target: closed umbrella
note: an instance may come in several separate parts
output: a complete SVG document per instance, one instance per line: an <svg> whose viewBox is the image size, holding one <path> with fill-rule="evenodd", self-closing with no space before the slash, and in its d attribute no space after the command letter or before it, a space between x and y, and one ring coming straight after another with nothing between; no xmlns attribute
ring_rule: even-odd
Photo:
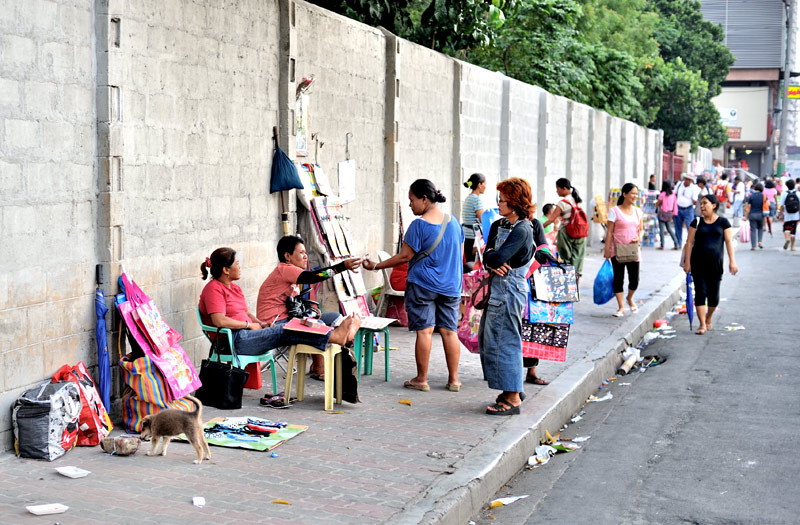
<svg viewBox="0 0 800 525"><path fill-rule="evenodd" d="M296 167L292 161L281 149L278 144L278 132L277 127L273 127L274 152L272 165L270 187L270 193L282 192L293 189L303 189L304 187L297 171ZM281 219L283 226L284 235L289 235L289 223L285 200L283 193L281 193Z"/></svg>
<svg viewBox="0 0 800 525"><path fill-rule="evenodd" d="M690 330L692 327L693 319L694 315L693 294L692 288L693 280L691 274L691 272L687 272L686 279L687 296L686 301L687 316L688 316L690 324Z"/></svg>
<svg viewBox="0 0 800 525"><path fill-rule="evenodd" d="M95 299L95 310L97 318L96 333L96 337L98 360L98 381L97 386L106 411L110 411L110 399L111 379L110 362L108 350L106 327L106 321L105 317L108 312L105 302L103 290L97 287Z"/></svg>

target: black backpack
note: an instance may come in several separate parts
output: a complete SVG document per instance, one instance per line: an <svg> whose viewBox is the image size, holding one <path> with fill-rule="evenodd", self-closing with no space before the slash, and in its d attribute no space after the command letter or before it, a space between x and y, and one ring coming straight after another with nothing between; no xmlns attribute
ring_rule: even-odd
<svg viewBox="0 0 800 525"><path fill-rule="evenodd" d="M784 204L786 213L797 213L800 209L800 200L798 197L796 189L788 192Z"/></svg>

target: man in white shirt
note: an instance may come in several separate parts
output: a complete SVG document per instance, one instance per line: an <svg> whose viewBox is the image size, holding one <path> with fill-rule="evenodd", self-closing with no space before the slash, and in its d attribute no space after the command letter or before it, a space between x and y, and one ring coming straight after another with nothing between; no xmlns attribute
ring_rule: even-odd
<svg viewBox="0 0 800 525"><path fill-rule="evenodd" d="M693 174L685 173L681 175L683 183L678 185L675 191L678 210L678 214L674 217L675 231L679 247L682 245L682 237L684 225L687 230L694 218L694 208L698 201L699 188L693 184L695 179Z"/></svg>
<svg viewBox="0 0 800 525"><path fill-rule="evenodd" d="M734 183L732 199L732 211L734 220L740 219L742 218L743 206L745 198L745 185L742 179L737 176Z"/></svg>
<svg viewBox="0 0 800 525"><path fill-rule="evenodd" d="M700 206L700 201L704 195L707 195L711 193L708 186L706 179L702 176L698 176L696 182L697 193L694 211L694 217L701 217Z"/></svg>

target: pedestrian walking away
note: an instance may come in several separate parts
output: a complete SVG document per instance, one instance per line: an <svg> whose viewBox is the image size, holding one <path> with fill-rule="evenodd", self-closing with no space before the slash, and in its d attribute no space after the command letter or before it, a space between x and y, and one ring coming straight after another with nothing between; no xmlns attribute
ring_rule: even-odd
<svg viewBox="0 0 800 525"><path fill-rule="evenodd" d="M676 237L674 226L674 219L678 212L676 195L673 191L671 181L664 181L662 184L662 189L657 201L657 218L659 223L660 245L659 250L663 250L665 245L665 230L668 231L673 243L673 250L680 250L680 243Z"/></svg>
<svg viewBox="0 0 800 525"><path fill-rule="evenodd" d="M763 193L763 186L760 182L753 185L751 194L745 200L744 214L747 218L749 222L751 250L756 250L757 245L759 249L763 249L764 217L764 211L765 203L768 211L768 203Z"/></svg>
<svg viewBox="0 0 800 525"><path fill-rule="evenodd" d="M729 198L730 186L727 173L723 173L720 177L714 189L714 192L720 204L718 212L719 216L725 216L726 209L731 206Z"/></svg>
<svg viewBox="0 0 800 525"><path fill-rule="evenodd" d="M800 196L798 193L795 181L790 179L786 181L786 190L781 196L781 207L784 211L784 224L783 228L785 239L783 247L785 251L791 245L791 251L795 251L795 241L797 224L800 219Z"/></svg>
<svg viewBox="0 0 800 525"><path fill-rule="evenodd" d="M764 183L763 195L767 198L769 209L765 214L765 227L772 238L773 235L772 226L773 222L776 217L777 207L777 201L778 193L775 182L772 178L768 178Z"/></svg>
<svg viewBox="0 0 800 525"><path fill-rule="evenodd" d="M607 224L607 232L604 251L604 257L611 260L614 274L613 283L613 289L618 305L618 309L613 315L617 317L623 317L625 310L625 302L623 294L624 284L624 277L626 269L628 273L628 286L627 303L633 313L637 312L638 308L633 297L639 282L640 259L641 255L640 244L643 232L643 213L635 205L639 197L639 191L635 184L625 183L622 188L616 206L609 210Z"/></svg>
<svg viewBox="0 0 800 525"><path fill-rule="evenodd" d="M519 414L521 401L520 394L523 390L522 325L522 315L527 301L529 287L526 277L535 252L533 227L531 221L535 212L530 185L526 180L514 177L501 182L497 186L500 196L498 202L499 213L503 218L492 223L484 256L484 264L492 273L489 300L479 326L479 348L484 377L488 382L489 388L502 391L493 404L485 409L487 414L501 416ZM540 241L544 233L537 221Z"/></svg>
<svg viewBox="0 0 800 525"><path fill-rule="evenodd" d="M461 291L464 232L459 222L439 209L437 204L447 202L445 197L428 179L418 179L411 185L408 193L411 211L418 219L411 223L405 236L400 253L382 262L364 261L363 266L366 270L378 270L408 263L408 276L405 299L409 331L416 331L415 354L417 375L403 384L405 388L429 392L428 369L434 328L438 328L443 344L448 373L447 390L458 392L462 386L457 373L460 355L460 343L457 336L458 317Z"/></svg>
<svg viewBox="0 0 800 525"><path fill-rule="evenodd" d="M577 191L566 178L561 178L556 181L556 191L561 199L552 210L547 220L542 226L546 228L560 217L562 222L556 238L556 245L559 257L563 262L574 266L579 280L582 273L585 255L586 241L586 235L580 236L574 236L569 233L569 226L573 221L577 222L585 218L585 212L579 207L582 200ZM580 219L574 215L581 215Z"/></svg>
<svg viewBox="0 0 800 525"><path fill-rule="evenodd" d="M728 253L730 274L736 275L738 271L735 260L730 222L724 217L720 217L717 213L719 202L714 195L705 195L701 202L702 216L694 220L690 226L685 250L684 269L686 273L691 272L695 287L694 304L700 325L695 333L701 335L712 329L712 317L719 303L721 282L723 273L723 246Z"/></svg>
<svg viewBox="0 0 800 525"><path fill-rule="evenodd" d="M684 225L687 229L694 218L694 208L697 203L697 195L699 190L694 183L694 176L686 172L682 176L682 183L678 185L675 191L676 195L678 211L674 219L676 237L679 246L682 246Z"/></svg>
<svg viewBox="0 0 800 525"><path fill-rule="evenodd" d="M464 246L464 252L466 263L469 267L464 269L465 272L470 271L475 259L475 245L476 231L475 227L481 225L481 218L485 207L481 197L485 191L486 187L486 181L485 176L479 173L473 173L463 185L472 191L464 200L462 211L462 223L465 237Z"/></svg>
<svg viewBox="0 0 800 525"><path fill-rule="evenodd" d="M744 183L740 177L736 177L733 184L732 197L733 204L732 205L732 212L734 220L734 225L738 226L738 224L742 217L743 208L746 188Z"/></svg>

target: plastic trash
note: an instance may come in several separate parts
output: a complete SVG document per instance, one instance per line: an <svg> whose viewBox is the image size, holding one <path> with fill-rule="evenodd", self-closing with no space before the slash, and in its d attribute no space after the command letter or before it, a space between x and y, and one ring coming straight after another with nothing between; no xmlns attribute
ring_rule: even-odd
<svg viewBox="0 0 800 525"><path fill-rule="evenodd" d="M64 476L75 479L84 477L91 473L89 471L73 466L56 467L55 469L58 473Z"/></svg>
<svg viewBox="0 0 800 525"><path fill-rule="evenodd" d="M573 438L572 437L572 442L577 443L579 443L587 441L592 437L590 436L581 436Z"/></svg>
<svg viewBox="0 0 800 525"><path fill-rule="evenodd" d="M588 402L602 402L607 401L613 399L613 393L609 393L604 396L602 398L598 398L598 397L593 395L589 397Z"/></svg>
<svg viewBox="0 0 800 525"><path fill-rule="evenodd" d="M45 515L63 513L70 507L59 503L54 503L52 504L46 504L38 505L26 506L26 509L31 513L35 515Z"/></svg>
<svg viewBox="0 0 800 525"><path fill-rule="evenodd" d="M194 496L192 500L193 505L199 508L203 508L206 504L206 501L204 497L200 496Z"/></svg>
<svg viewBox="0 0 800 525"><path fill-rule="evenodd" d="M556 449L551 446L547 445L541 445L536 447L534 455L529 457L527 464L535 468L540 466L546 464L552 456L556 453Z"/></svg>
<svg viewBox="0 0 800 525"><path fill-rule="evenodd" d="M493 508L505 505L509 505L521 499L527 498L529 495L522 495L524 496L519 496L500 498L492 501L488 507Z"/></svg>

